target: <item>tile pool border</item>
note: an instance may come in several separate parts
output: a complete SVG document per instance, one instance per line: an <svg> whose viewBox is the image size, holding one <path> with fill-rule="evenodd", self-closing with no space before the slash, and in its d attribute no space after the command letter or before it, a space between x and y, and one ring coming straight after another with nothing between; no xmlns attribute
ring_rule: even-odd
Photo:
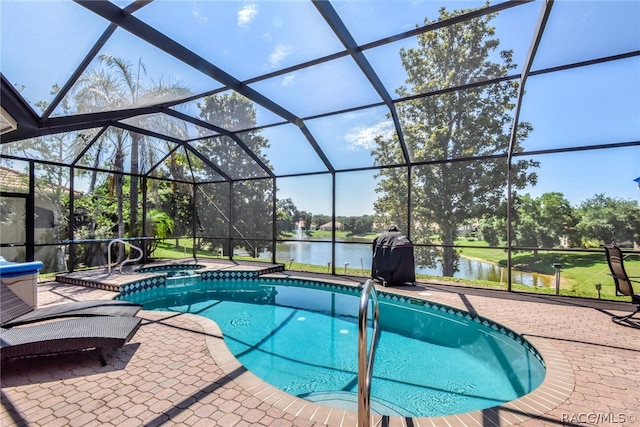
<svg viewBox="0 0 640 427"><path fill-rule="evenodd" d="M187 270L201 270L207 267L201 264L165 264L167 265L162 265L146 266L139 268L134 272L139 273L156 273L154 272L162 273L168 270L178 269Z"/></svg>
<svg viewBox="0 0 640 427"><path fill-rule="evenodd" d="M372 414L372 422L376 425L385 421L392 425L437 426L479 426L490 425L503 426L522 422L528 419L538 417L554 409L568 399L575 386L575 375L568 360L548 339L532 336L525 338L513 328L483 317L420 297L408 296L384 290L377 293L392 300L412 303L418 300L425 301L425 305L485 324L495 330L506 334L513 333L512 338L520 337L528 350L542 361L546 368L546 375L541 385L531 392L515 400L493 407L466 413L434 417L417 417L383 416ZM249 371L236 359L224 342L222 332L217 324L213 321L194 314L185 314L204 328L206 344L212 358L228 377L253 396L268 404L295 416L323 424L344 426L357 424L357 412L325 406L293 396L265 382ZM357 293L358 285L329 282L302 277L289 276L285 277L260 277L258 273L252 274L237 274L250 272L219 272L218 277L226 279L239 279L272 283L290 284L294 282L303 282L314 287L329 288ZM143 285L136 286L136 282L123 285L123 289L133 293L143 290Z"/></svg>
<svg viewBox="0 0 640 427"><path fill-rule="evenodd" d="M260 270L207 270L208 266L198 265L195 269L193 264L171 264L162 266L146 267L137 271L144 274L149 274L158 273L151 276L125 283L120 284L117 289L108 289L117 291L122 297L145 290L160 287L164 287L167 285L166 278L167 278L166 271L170 269L185 268L199 270L202 280L261 280L265 279L260 275L278 273L282 271L281 266L277 266ZM79 284L80 280L77 280L75 284Z"/></svg>

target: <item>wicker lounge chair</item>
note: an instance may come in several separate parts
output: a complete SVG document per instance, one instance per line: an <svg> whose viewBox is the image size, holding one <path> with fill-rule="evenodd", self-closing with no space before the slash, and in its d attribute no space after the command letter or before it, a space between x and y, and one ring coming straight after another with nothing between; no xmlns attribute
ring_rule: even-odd
<svg viewBox="0 0 640 427"><path fill-rule="evenodd" d="M0 284L1 291L0 298L0 325L4 328L8 328L24 324L66 317L97 316L109 316L132 317L136 315L142 307L142 305L123 301L109 300L97 300L72 302L59 304L36 308L34 309L26 303L7 286L4 284Z"/></svg>
<svg viewBox="0 0 640 427"><path fill-rule="evenodd" d="M626 322L636 314L640 312L640 294L634 293L632 283L636 283L640 284L640 280L632 280L639 277L628 276L624 267L622 251L616 245L605 245L604 247L610 269L616 288L616 294L630 296L632 304L637 304L636 310L631 314L624 316L615 316L611 319L616 323Z"/></svg>
<svg viewBox="0 0 640 427"><path fill-rule="evenodd" d="M2 362L8 359L81 351L92 349L96 350L102 366L106 365L103 349L120 349L132 338L139 328L142 319L135 317L90 317L88 318L76 318L16 327L10 329L0 328L0 350Z"/></svg>

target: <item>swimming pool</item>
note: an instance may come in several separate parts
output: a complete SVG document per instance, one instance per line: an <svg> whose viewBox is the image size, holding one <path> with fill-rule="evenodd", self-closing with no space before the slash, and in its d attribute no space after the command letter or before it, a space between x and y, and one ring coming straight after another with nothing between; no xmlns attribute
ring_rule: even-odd
<svg viewBox="0 0 640 427"><path fill-rule="evenodd" d="M357 325L359 288L306 281L260 278L252 280L229 280L207 281L179 288L158 287L130 294L122 299L144 303L145 308L198 314L214 320L223 331L225 342L237 359L258 377L290 394L328 406L355 410L357 402ZM535 389L545 377L544 363L535 348L518 335L490 321L453 308L386 293L379 293L381 331L374 369L371 406L373 412L386 415L415 416L433 416L460 413L491 407L517 398Z"/></svg>

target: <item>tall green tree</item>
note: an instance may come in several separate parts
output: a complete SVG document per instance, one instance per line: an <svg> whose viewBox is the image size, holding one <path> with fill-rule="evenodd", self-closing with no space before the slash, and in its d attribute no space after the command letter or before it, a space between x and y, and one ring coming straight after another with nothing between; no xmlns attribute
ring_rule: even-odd
<svg viewBox="0 0 640 427"><path fill-rule="evenodd" d="M154 224L152 219L150 223L150 217L153 210L166 213L173 221L170 233L162 238L187 236L192 234L193 214L194 209L193 202L193 184L186 182L174 181L184 179L181 172L176 172L171 165L166 173L160 174L162 179L147 179L147 219L146 217L147 225ZM169 164L174 163L171 158L174 157L184 157L175 154L166 160ZM147 226L147 234L151 231Z"/></svg>
<svg viewBox="0 0 640 427"><path fill-rule="evenodd" d="M568 200L564 197L563 193L557 192L548 192L540 195L541 209L541 221L544 225L545 230L540 234L539 241L542 246L552 247L556 247L563 244L563 239L566 239L566 243L571 247L576 240L575 228L577 221L575 217L575 211Z"/></svg>
<svg viewBox="0 0 640 427"><path fill-rule="evenodd" d="M400 50L401 59L408 76L405 85L396 90L399 96L409 99L396 105L412 161L435 163L412 167L411 174L412 217L413 229L412 238L417 243L434 243L442 246L431 253L441 262L444 276L452 276L457 270L458 254L453 246L458 230L466 221L493 213L505 196L508 172L507 159L497 159L489 156L506 153L509 145L513 109L518 87L517 82L506 81L451 91L413 99L412 95L434 92L449 88L464 87L472 83L506 76L516 68L510 50L498 51L499 43L491 22L496 14L490 14L418 35L418 47ZM375 207L378 216L397 210L406 193L405 180L396 179L397 172L390 168L381 170L378 190L381 195ZM537 162L520 160L512 163L513 184L516 189L536 181L536 175L526 171ZM443 21L474 10L448 12L442 7L437 21ZM528 123L519 123L516 140L521 141L532 130ZM381 139L374 155L379 157L385 149L385 142ZM445 162L445 160L481 157L478 161ZM402 160L401 153L397 149L391 154L399 164ZM418 263L429 263L430 259L422 260L418 256Z"/></svg>
<svg viewBox="0 0 640 427"><path fill-rule="evenodd" d="M249 253L254 254L262 247L266 247L266 242L258 239L272 239L272 207L273 184L271 179L246 179L260 177L267 174L228 136L219 136L201 140L196 145L196 149L233 180L231 183L226 182L209 185L200 185L201 194L197 197L201 202L198 212L200 224L205 235L220 238L227 238L230 229L236 246L246 249ZM201 118L222 128L236 129L239 123L251 129L257 125L256 110L251 101L236 93L207 96L199 105ZM268 166L268 163L262 152L269 147L268 140L258 131L249 131L241 134L242 142ZM218 181L222 179L214 170L203 166L202 180ZM223 250L225 255L231 253L232 247L224 241Z"/></svg>
<svg viewBox="0 0 640 427"><path fill-rule="evenodd" d="M289 198L277 200L277 231L279 235L283 235L290 232L295 229L295 222L299 221L300 214L292 199Z"/></svg>
<svg viewBox="0 0 640 427"><path fill-rule="evenodd" d="M369 215L363 215L361 216L339 217L338 221L342 222L344 231L346 231L354 235L363 234L367 233L372 231L373 225L373 216Z"/></svg>
<svg viewBox="0 0 640 427"><path fill-rule="evenodd" d="M585 246L591 246L600 244L621 243L640 243L640 203L636 200L628 200L606 196L602 194L596 194L595 196L582 202L578 207L577 214L579 221L576 228Z"/></svg>
<svg viewBox="0 0 640 427"><path fill-rule="evenodd" d="M390 226L394 225L404 232L408 233L408 206L409 185L407 169L403 167L380 169L375 178L381 178L375 190L378 196L374 204L374 222L377 226L378 231L382 232L387 230ZM377 137L376 140L376 148L371 153L378 164L385 164L402 163L402 154L397 148L397 144L392 141Z"/></svg>
<svg viewBox="0 0 640 427"><path fill-rule="evenodd" d="M569 202L562 193L554 192L545 193L538 198L534 198L527 194L514 197L515 212L513 226L515 237L513 243L517 246L526 246L535 248L542 247L560 247L565 239L569 243L573 241L575 223L574 211Z"/></svg>
<svg viewBox="0 0 640 427"><path fill-rule="evenodd" d="M90 69L79 79L73 94L75 103L78 113L90 113L117 109L126 97L123 93L120 80L109 68L110 56L101 55L97 66ZM104 167L114 171L110 181L115 193L117 204L117 237L124 237L125 230L123 194L124 176L124 161L126 154L127 135L122 129L111 128L92 146L88 155L93 158L93 168ZM96 189L98 172L94 170L90 182L89 192L93 193ZM122 260L125 254L123 246L118 245L118 260ZM95 236L91 229L88 238L103 237L109 236ZM98 212L92 212L92 217L97 218ZM93 204L94 208L98 208L99 204Z"/></svg>
<svg viewBox="0 0 640 427"><path fill-rule="evenodd" d="M304 221L305 227L308 230L310 230L312 226L316 221L315 217L314 216L311 212L303 211L298 212L298 216L299 220Z"/></svg>

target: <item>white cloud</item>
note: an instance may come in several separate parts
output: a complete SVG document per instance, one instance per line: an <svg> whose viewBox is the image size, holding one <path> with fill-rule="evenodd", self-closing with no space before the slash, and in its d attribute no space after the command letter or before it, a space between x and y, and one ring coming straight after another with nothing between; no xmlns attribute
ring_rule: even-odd
<svg viewBox="0 0 640 427"><path fill-rule="evenodd" d="M203 24L207 24L208 22L208 16L203 15L201 10L198 10L200 9L196 7L192 8L192 14L198 23Z"/></svg>
<svg viewBox="0 0 640 427"><path fill-rule="evenodd" d="M238 26L244 28L248 28L252 21L257 17L258 11L256 4L252 3L248 3L243 6L238 12L238 16L237 23Z"/></svg>
<svg viewBox="0 0 640 427"><path fill-rule="evenodd" d="M379 136L386 138L392 137L395 129L391 121L384 121L368 127L356 127L343 136L348 145L347 150L354 151L363 149L370 150L376 147L375 138Z"/></svg>
<svg viewBox="0 0 640 427"><path fill-rule="evenodd" d="M269 69L273 70L274 69L280 68L281 61L285 58L291 53L292 49L284 44L277 44L271 54L270 54L268 59L269 63Z"/></svg>
<svg viewBox="0 0 640 427"><path fill-rule="evenodd" d="M291 84L292 84L295 79L295 75L293 74L287 74L282 80L281 86L285 87L290 85Z"/></svg>

